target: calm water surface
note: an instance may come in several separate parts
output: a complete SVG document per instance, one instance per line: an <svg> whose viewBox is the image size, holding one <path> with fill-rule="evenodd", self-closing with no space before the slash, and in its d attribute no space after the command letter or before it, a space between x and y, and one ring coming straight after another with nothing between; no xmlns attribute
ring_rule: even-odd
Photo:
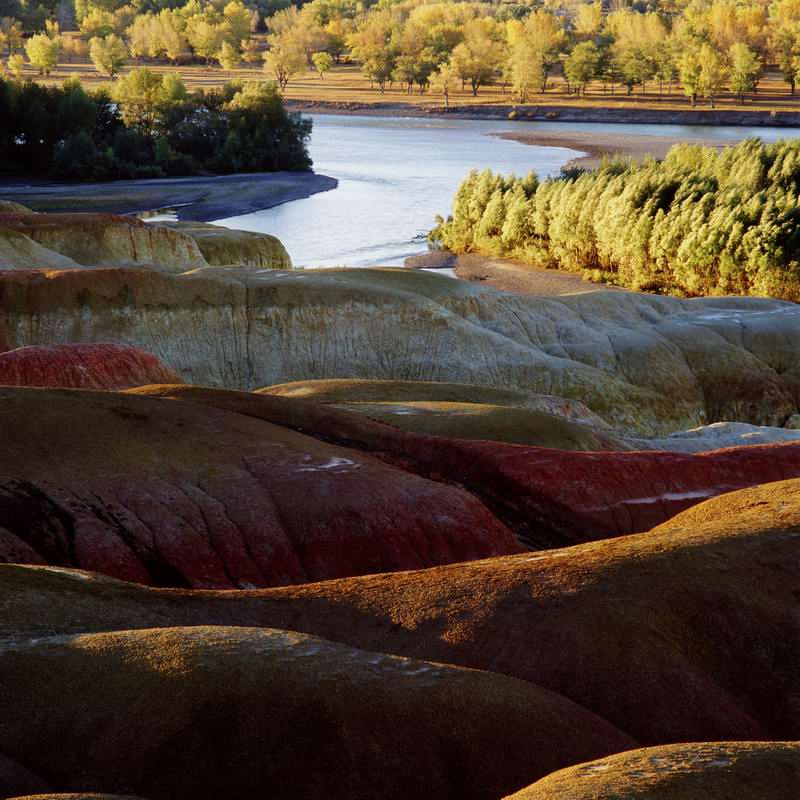
<svg viewBox="0 0 800 800"><path fill-rule="evenodd" d="M472 167L522 175L533 169L541 178L552 175L580 152L564 148L526 145L496 138L490 134L507 131L560 130L642 134L718 140L732 142L754 135L768 141L800 135L798 129L583 123L526 123L503 121L442 120L321 115L313 115L314 125L310 146L315 171L339 179L339 188L269 209L217 222L228 227L274 234L283 241L297 267L401 265L406 257L426 251L425 237L437 213L447 215L458 185Z"/></svg>

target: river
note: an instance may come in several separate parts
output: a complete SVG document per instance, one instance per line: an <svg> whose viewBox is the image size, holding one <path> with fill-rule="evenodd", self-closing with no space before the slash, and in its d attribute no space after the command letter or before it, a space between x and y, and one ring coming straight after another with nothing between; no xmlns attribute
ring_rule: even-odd
<svg viewBox="0 0 800 800"><path fill-rule="evenodd" d="M653 135L734 142L753 134L769 142L798 133L793 129L662 125L488 121L333 115L313 115L314 125L309 148L316 172L338 178L339 188L258 212L217 221L228 228L276 234L284 243L296 265L306 267L401 265L406 257L426 251L425 236L434 223L434 215L449 213L455 190L472 167L522 175L533 169L542 178L556 174L563 165L581 152L559 147L532 146L498 138L490 134L513 131L528 132L538 129L554 134L561 130Z"/></svg>

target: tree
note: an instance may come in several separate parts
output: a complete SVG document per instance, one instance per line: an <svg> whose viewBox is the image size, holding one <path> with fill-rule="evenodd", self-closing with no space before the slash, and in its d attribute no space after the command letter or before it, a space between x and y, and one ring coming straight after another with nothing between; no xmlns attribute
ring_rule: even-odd
<svg viewBox="0 0 800 800"><path fill-rule="evenodd" d="M291 30L285 33L272 34L267 37L267 41L269 48L264 54L264 69L273 74L281 90L284 90L290 79L304 70L306 62L305 55L303 48L292 35Z"/></svg>
<svg viewBox="0 0 800 800"><path fill-rule="evenodd" d="M348 37L352 58L360 62L362 66L362 73L373 83L377 83L382 94L393 72L397 55L395 19L389 11L381 10L366 15L360 22L356 31Z"/></svg>
<svg viewBox="0 0 800 800"><path fill-rule="evenodd" d="M575 24L575 29L576 33L582 36L591 37L595 36L600 30L602 23L602 3L598 0L597 2L581 4L578 8Z"/></svg>
<svg viewBox="0 0 800 800"><path fill-rule="evenodd" d="M696 105L696 100L699 92L701 71L702 67L697 49L687 49L681 56L678 61L678 70L679 78L686 96L690 98L692 106Z"/></svg>
<svg viewBox="0 0 800 800"><path fill-rule="evenodd" d="M312 59L314 68L320 76L320 79L323 79L325 73L331 69L333 62L333 60L330 54L326 52L318 52L313 54Z"/></svg>
<svg viewBox="0 0 800 800"><path fill-rule="evenodd" d="M92 39L90 43L90 57L97 71L112 78L120 71L127 61L128 55L128 50L122 39L114 34L110 34L103 39L97 38Z"/></svg>
<svg viewBox="0 0 800 800"><path fill-rule="evenodd" d="M596 76L601 59L601 53L595 42L589 41L577 44L565 60L564 67L564 74L569 83L577 86L579 91L585 92L585 85Z"/></svg>
<svg viewBox="0 0 800 800"><path fill-rule="evenodd" d="M726 69L723 57L710 45L706 44L701 47L699 56L701 65L698 84L699 93L709 100L711 107L714 108L714 98L723 88L726 76Z"/></svg>
<svg viewBox="0 0 800 800"><path fill-rule="evenodd" d="M207 67L212 59L215 58L226 35L224 26L211 23L202 18L193 18L187 27L187 34L189 43L197 55L205 59Z"/></svg>
<svg viewBox="0 0 800 800"><path fill-rule="evenodd" d="M790 93L794 95L796 82L797 58L800 51L800 29L795 25L787 24L776 29L770 39L770 48L772 59L778 67L784 79L790 85Z"/></svg>
<svg viewBox="0 0 800 800"><path fill-rule="evenodd" d="M431 91L442 94L445 103L445 107L449 107L449 96L451 91L454 91L457 86L458 80L457 70L450 60L439 65L438 69L431 75L430 84Z"/></svg>
<svg viewBox="0 0 800 800"><path fill-rule="evenodd" d="M252 39L248 38L242 40L240 43L242 59L247 63L255 63L261 60L261 55L259 51L257 42Z"/></svg>
<svg viewBox="0 0 800 800"><path fill-rule="evenodd" d="M7 63L8 68L17 82L21 81L25 63L24 57L18 53L9 56Z"/></svg>
<svg viewBox="0 0 800 800"><path fill-rule="evenodd" d="M539 90L544 82L546 71L545 59L541 51L534 47L525 37L516 42L512 49L509 64L510 78L513 90L521 103L526 102L528 94Z"/></svg>
<svg viewBox="0 0 800 800"><path fill-rule="evenodd" d="M240 0L233 0L225 6L223 12L225 33L227 41L232 44L238 46L239 42L250 37L250 33L258 22L258 15L257 13L254 21L252 11L245 6Z"/></svg>
<svg viewBox="0 0 800 800"><path fill-rule="evenodd" d="M164 80L161 75L145 68L131 70L129 74L116 80L113 90L113 98L119 105L122 119L124 123L136 129L143 134L152 134L160 117L164 95Z"/></svg>
<svg viewBox="0 0 800 800"><path fill-rule="evenodd" d="M628 48L619 53L615 59L620 80L628 88L628 94L632 93L633 87L641 84L644 92L646 81L654 75L654 63L638 48Z"/></svg>
<svg viewBox="0 0 800 800"><path fill-rule="evenodd" d="M51 38L45 34L36 34L29 39L25 46L25 50L31 65L39 70L40 74L49 75L58 62L61 50L61 43L59 38Z"/></svg>
<svg viewBox="0 0 800 800"><path fill-rule="evenodd" d="M188 42L184 34L169 15L169 11L163 11L159 17L158 34L157 40L165 55L172 63L176 63L181 56L188 48Z"/></svg>
<svg viewBox="0 0 800 800"><path fill-rule="evenodd" d="M17 21L6 19L2 19L0 23L2 25L8 50L8 54L11 55L17 51L22 49L23 37L23 31L21 26Z"/></svg>
<svg viewBox="0 0 800 800"><path fill-rule="evenodd" d="M135 17L133 23L126 31L131 57L142 59L148 56L155 59L163 49L162 34L162 27L159 19L151 15L140 15Z"/></svg>
<svg viewBox="0 0 800 800"><path fill-rule="evenodd" d="M744 43L738 42L730 47L730 61L731 65L730 80L730 90L739 95L740 103L744 103L744 94L755 91L761 69L761 64L755 52Z"/></svg>
<svg viewBox="0 0 800 800"><path fill-rule="evenodd" d="M231 70L236 68L240 65L241 59L241 55L235 46L228 41L224 40L216 57L222 68L226 70L229 76Z"/></svg>
<svg viewBox="0 0 800 800"><path fill-rule="evenodd" d="M82 38L86 41L99 37L102 38L117 31L114 17L112 13L96 8L92 8L88 14L83 18L80 24L80 31Z"/></svg>
<svg viewBox="0 0 800 800"><path fill-rule="evenodd" d="M470 20L464 27L464 41L453 49L452 60L461 80L470 84L473 96L477 96L479 88L491 80L503 60L503 45L496 38L497 33L494 21L489 17Z"/></svg>

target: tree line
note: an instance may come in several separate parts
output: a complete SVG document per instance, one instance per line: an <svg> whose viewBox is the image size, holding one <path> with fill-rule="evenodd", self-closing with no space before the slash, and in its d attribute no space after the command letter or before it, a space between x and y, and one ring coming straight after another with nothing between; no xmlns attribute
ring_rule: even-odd
<svg viewBox="0 0 800 800"><path fill-rule="evenodd" d="M669 94L679 85L694 104L701 97L712 103L725 86L741 98L756 91L764 68L773 67L781 72L792 94L800 73L800 0L777 0L770 4L740 0L659 0L611 10L600 1L546 0L546 5L479 2L427 2L423 0L316 0L297 6L281 0L75 0L74 14L80 37L61 37L58 18L62 4L51 0L38 4L16 0L0 0L0 47L7 46L11 73L22 74L24 50L33 66L46 74L62 59L88 55L99 71L113 77L129 59L216 62L229 71L243 63L261 63L283 89L296 75L313 68L322 76L344 57L360 65L366 79L381 92L394 84L408 91L435 91L447 105L451 93L459 88L477 95L483 85L498 82L521 102L548 90L552 75L563 75L568 93L584 93L588 84L599 81L605 92L645 90L654 84Z"/></svg>
<svg viewBox="0 0 800 800"><path fill-rule="evenodd" d="M663 163L650 159L641 164L610 160L593 172L569 174L541 182L532 174L522 179L472 171L457 191L451 218L439 219L429 239L456 253L474 252L516 258L538 267L563 269L634 289L688 296L723 294L760 295L800 302L800 141L784 141L768 145L755 138L723 150L684 144L674 146Z"/></svg>
<svg viewBox="0 0 800 800"><path fill-rule="evenodd" d="M161 177L209 172L222 173L308 169L312 165L306 149L312 122L285 110L281 96L274 82L230 82L220 90L189 93L179 75L161 75L145 68L133 70L113 84L113 89L86 90L77 79L70 79L61 87L46 87L36 83L0 80L0 171L6 174L46 175L63 179L96 180Z"/></svg>

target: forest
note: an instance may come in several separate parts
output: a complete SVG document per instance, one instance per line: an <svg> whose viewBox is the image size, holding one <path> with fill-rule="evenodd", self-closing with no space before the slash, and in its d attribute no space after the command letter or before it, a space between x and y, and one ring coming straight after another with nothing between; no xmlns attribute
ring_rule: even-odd
<svg viewBox="0 0 800 800"><path fill-rule="evenodd" d="M309 169L311 162L306 148L312 121L287 113L274 82L229 83L219 91L189 93L178 75L163 76L146 69L137 69L116 81L111 92L104 89L88 91L76 80L67 81L63 87L47 87L28 81L22 83L0 79L0 172L7 174L42 175L63 179L100 180L159 177L207 172L222 173Z"/></svg>
<svg viewBox="0 0 800 800"><path fill-rule="evenodd" d="M765 145L755 138L723 150L684 144L674 146L665 160L640 163L609 160L593 172L566 175L540 182L531 174L524 178L498 176L489 171L471 173L458 189L450 219L439 219L430 239L455 253L475 252L513 257L536 266L580 272L587 278L614 283L628 288L684 296L719 295L764 295L800 302L800 140Z"/></svg>
<svg viewBox="0 0 800 800"><path fill-rule="evenodd" d="M229 70L259 64L283 88L304 71L315 70L320 78L342 61L359 65L365 80L379 93L394 85L410 92L437 94L446 106L455 90L478 94L486 84L502 85L521 103L552 90L554 74L560 76L559 90L579 97L590 83L601 82L603 92L632 94L657 85L660 92L682 92L694 104L701 99L711 104L723 89L741 98L755 94L765 70L780 72L791 95L800 74L800 0L778 0L770 4L743 0L655 0L649 2L554 0L527 3L429 2L422 0L318 0L294 6L287 0L80 0L68 1L0 0L0 50L5 49L8 72L19 79L26 64L46 75L60 62L89 58L98 72L112 78L129 62L202 63Z"/></svg>

